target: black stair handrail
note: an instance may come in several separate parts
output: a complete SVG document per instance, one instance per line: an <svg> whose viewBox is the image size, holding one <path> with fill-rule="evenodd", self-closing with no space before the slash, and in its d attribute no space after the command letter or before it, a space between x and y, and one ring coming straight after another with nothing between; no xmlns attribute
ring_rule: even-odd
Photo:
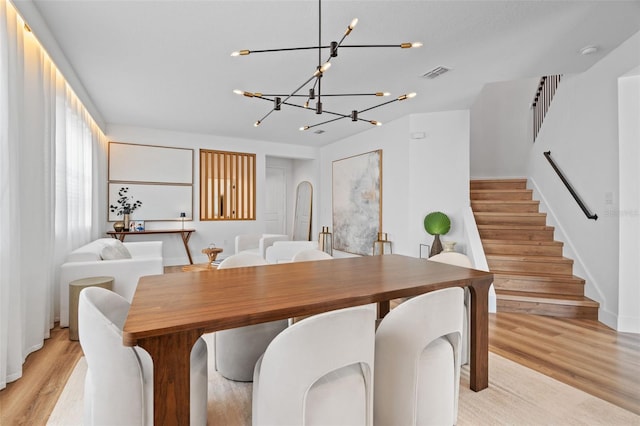
<svg viewBox="0 0 640 426"><path fill-rule="evenodd" d="M587 207L571 185L566 178L559 168L555 163L551 157L551 153L552 152L548 151L543 153L547 159L573 197L577 203L588 219L598 220L597 214L593 214Z"/></svg>

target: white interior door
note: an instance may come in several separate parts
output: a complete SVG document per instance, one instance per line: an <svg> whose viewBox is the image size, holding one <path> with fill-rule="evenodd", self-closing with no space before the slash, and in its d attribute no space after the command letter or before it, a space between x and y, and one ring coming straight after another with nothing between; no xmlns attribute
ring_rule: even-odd
<svg viewBox="0 0 640 426"><path fill-rule="evenodd" d="M287 234L286 229L286 176L285 169L276 167L266 167L266 183L265 206L265 233L282 234Z"/></svg>

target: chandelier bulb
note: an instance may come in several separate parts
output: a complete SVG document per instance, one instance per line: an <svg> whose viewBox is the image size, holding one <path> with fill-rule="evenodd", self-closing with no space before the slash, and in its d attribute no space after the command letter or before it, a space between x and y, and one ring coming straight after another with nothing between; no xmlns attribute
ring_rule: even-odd
<svg viewBox="0 0 640 426"><path fill-rule="evenodd" d="M304 104L304 108L309 108L309 101L307 100Z"/></svg>
<svg viewBox="0 0 640 426"><path fill-rule="evenodd" d="M309 129L309 126L302 126L304 127L300 127L299 130L301 131L305 131Z"/></svg>
<svg viewBox="0 0 640 426"><path fill-rule="evenodd" d="M314 76L314 77L318 77L320 76L327 70L331 67L331 63L328 61L327 61L315 71Z"/></svg>
<svg viewBox="0 0 640 426"><path fill-rule="evenodd" d="M259 120L254 123L254 127L258 127L261 123L261 121Z"/></svg>
<svg viewBox="0 0 640 426"><path fill-rule="evenodd" d="M398 101L402 101L403 100L412 98L416 96L416 93L414 92L410 92L412 93L402 95L397 98Z"/></svg>
<svg viewBox="0 0 640 426"><path fill-rule="evenodd" d="M372 121L369 121L372 125L379 126L383 125L382 124L381 122L374 120L370 120Z"/></svg>
<svg viewBox="0 0 640 426"><path fill-rule="evenodd" d="M232 58L233 57L249 55L252 52L249 50L242 50L238 51L235 51L231 53Z"/></svg>
<svg viewBox="0 0 640 426"><path fill-rule="evenodd" d="M423 43L421 42L414 42L412 43L407 42L399 44L401 45L399 46L404 49L411 48L417 48L423 46Z"/></svg>
<svg viewBox="0 0 640 426"><path fill-rule="evenodd" d="M354 29L358 22L358 18L354 18L349 25L346 31L345 32L345 36L350 34L353 29Z"/></svg>
<svg viewBox="0 0 640 426"><path fill-rule="evenodd" d="M234 89L233 92L235 94L239 95L243 95L244 93L244 91L238 89Z"/></svg>
<svg viewBox="0 0 640 426"><path fill-rule="evenodd" d="M390 92L376 92L375 95L376 96L380 97L385 96L390 96Z"/></svg>

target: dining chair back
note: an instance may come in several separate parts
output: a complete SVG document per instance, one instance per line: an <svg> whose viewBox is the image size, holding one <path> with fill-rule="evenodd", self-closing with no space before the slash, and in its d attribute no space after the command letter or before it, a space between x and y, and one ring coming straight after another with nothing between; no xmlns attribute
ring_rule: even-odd
<svg viewBox="0 0 640 426"><path fill-rule="evenodd" d="M288 326L288 320L286 319L214 332L215 362L216 370L225 378L236 381L250 382L253 378L253 371L257 360L264 352L271 341ZM266 260L260 256L248 253L240 253L226 258L219 264L218 269L258 266L267 265Z"/></svg>
<svg viewBox="0 0 640 426"><path fill-rule="evenodd" d="M469 331L470 327L470 293L468 288L465 288L465 307L463 317L463 328L461 358L461 364L464 365L468 364L470 351L470 335ZM429 258L428 260L467 268L473 268L470 258L464 254L456 252L442 252Z"/></svg>
<svg viewBox="0 0 640 426"><path fill-rule="evenodd" d="M122 331L130 306L126 299L114 292L98 287L92 287L81 290L79 304L79 339L88 366L85 379L84 400L84 425L153 425L153 363L149 353L139 347L128 347L123 345ZM190 383L190 416L192 425L207 425L207 347L203 339L198 339L191 352L190 359L191 370Z"/></svg>
<svg viewBox="0 0 640 426"><path fill-rule="evenodd" d="M254 375L252 425L371 425L373 420L372 406L375 327L375 310L368 306L359 306L315 315L294 324L274 339L256 365Z"/></svg>
<svg viewBox="0 0 640 426"><path fill-rule="evenodd" d="M323 260L333 259L333 257L327 253L318 249L308 249L299 252L294 255L292 259L293 262Z"/></svg>
<svg viewBox="0 0 640 426"><path fill-rule="evenodd" d="M375 362L374 423L381 426L392 425L456 425L460 375L460 357L464 300L463 288L454 287L435 291L411 298L389 312L381 322L376 332L375 351Z"/></svg>

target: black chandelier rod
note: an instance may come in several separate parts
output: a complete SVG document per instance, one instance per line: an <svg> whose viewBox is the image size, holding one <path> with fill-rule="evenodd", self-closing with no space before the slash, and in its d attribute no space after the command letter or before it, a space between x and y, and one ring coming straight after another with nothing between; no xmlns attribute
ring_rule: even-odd
<svg viewBox="0 0 640 426"><path fill-rule="evenodd" d="M321 96L328 97L336 97L347 96L351 97L356 96L386 96L381 92L374 93L355 93L333 94L324 94ZM295 97L309 97L305 94L295 94L291 95L281 94L261 94L260 96L256 93L256 97L282 97L286 96Z"/></svg>
<svg viewBox="0 0 640 426"><path fill-rule="evenodd" d="M247 52L243 54L245 55L257 53L268 53L290 51L306 50L321 49L329 49L333 47L330 45L323 46L309 46L301 47L283 48L271 49L249 50L243 50L239 52ZM339 47L344 48L405 48L412 47L412 43L403 43L399 44L382 44L360 45L346 45L338 44ZM341 41L344 40L345 36L344 35Z"/></svg>

